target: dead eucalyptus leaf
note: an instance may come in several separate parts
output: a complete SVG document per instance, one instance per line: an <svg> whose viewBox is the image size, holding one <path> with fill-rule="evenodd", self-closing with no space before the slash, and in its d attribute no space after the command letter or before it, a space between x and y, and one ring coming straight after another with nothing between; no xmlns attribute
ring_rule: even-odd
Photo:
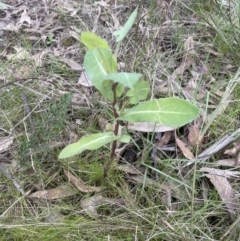
<svg viewBox="0 0 240 241"><path fill-rule="evenodd" d="M72 70L81 71L83 71L83 67L81 65L74 61L74 60L62 57L61 56L60 60L67 64Z"/></svg>
<svg viewBox="0 0 240 241"><path fill-rule="evenodd" d="M28 13L26 9L24 9L24 11L22 13L18 23L17 22L17 26L21 26L25 23L29 24L28 25L28 27L30 27L32 23L32 22L29 16L28 17Z"/></svg>
<svg viewBox="0 0 240 241"><path fill-rule="evenodd" d="M215 162L215 164L219 165L219 166L223 165L221 166L236 166L237 160L237 158L233 158L231 159L222 159Z"/></svg>
<svg viewBox="0 0 240 241"><path fill-rule="evenodd" d="M142 172L139 171L139 170L132 166L128 164L123 164L125 165L118 165L113 168L115 169L126 172L127 173L134 174L132 175L137 175Z"/></svg>
<svg viewBox="0 0 240 241"><path fill-rule="evenodd" d="M146 177L145 179L145 177L141 175L141 176L139 175L135 176L137 175L133 175L132 177L131 175L131 179L140 184L143 184L148 187L150 186L151 187L153 186L160 189L160 190L162 189L164 185L160 184L161 183L154 181L156 180L151 180L153 179Z"/></svg>
<svg viewBox="0 0 240 241"><path fill-rule="evenodd" d="M151 122L136 122L134 123L129 123L128 125L128 129L131 130L142 132L163 132L175 130L177 128L171 127L170 127L158 124Z"/></svg>
<svg viewBox="0 0 240 241"><path fill-rule="evenodd" d="M228 178L234 177L238 177L240 176L240 172L236 171L226 170L217 169L213 168L203 167L199 170L203 172L207 172L211 175L217 175L222 176Z"/></svg>
<svg viewBox="0 0 240 241"><path fill-rule="evenodd" d="M240 153L238 153L237 158L235 164L235 166L239 166L240 164Z"/></svg>
<svg viewBox="0 0 240 241"><path fill-rule="evenodd" d="M109 7L109 3L106 3L110 1L104 1L102 0L100 1L95 2L95 4L100 6L103 7Z"/></svg>
<svg viewBox="0 0 240 241"><path fill-rule="evenodd" d="M161 141L165 144L166 144L170 141L172 133L171 131L166 131L168 132L165 132L161 139Z"/></svg>
<svg viewBox="0 0 240 241"><path fill-rule="evenodd" d="M161 196L161 200L162 204L163 204L169 208L167 209L171 209L172 203L172 189L171 185L167 182L166 181L165 187L163 189L163 194Z"/></svg>
<svg viewBox="0 0 240 241"><path fill-rule="evenodd" d="M181 65L174 71L174 74L181 75L183 75L184 71L190 67L194 62L194 56L192 55L195 55L194 46L194 41L192 37L193 36L189 36L184 43L184 50L185 52L183 56Z"/></svg>
<svg viewBox="0 0 240 241"><path fill-rule="evenodd" d="M49 52L48 50L44 50L32 56L32 60L34 61L36 66L38 67L42 67L43 63L43 59L45 55Z"/></svg>
<svg viewBox="0 0 240 241"><path fill-rule="evenodd" d="M121 25L117 17L114 13L111 12L111 15L113 20L114 26L114 30L117 30L121 28Z"/></svg>
<svg viewBox="0 0 240 241"><path fill-rule="evenodd" d="M183 154L187 159L191 160L195 158L191 151L185 146L184 142L180 140L180 139L176 137L176 142L178 146L182 152Z"/></svg>
<svg viewBox="0 0 240 241"><path fill-rule="evenodd" d="M13 47L16 51L16 53L15 54L11 54L7 55L7 59L15 60L30 59L31 57L29 53L26 49L19 47Z"/></svg>
<svg viewBox="0 0 240 241"><path fill-rule="evenodd" d="M98 194L93 196L92 197L81 200L81 206L85 213L90 216L90 217L95 219L99 217L97 210L100 206L104 204L117 205L123 205L124 203L122 199L115 199L103 197L103 196Z"/></svg>
<svg viewBox="0 0 240 241"><path fill-rule="evenodd" d="M204 89L200 89L196 91L196 88L189 86L185 87L182 88L184 92L188 94L189 96L197 98L196 99L196 100L200 100L204 98L206 95L206 91Z"/></svg>
<svg viewBox="0 0 240 241"><path fill-rule="evenodd" d="M231 214L233 214L238 210L239 206L238 202L233 189L232 188L226 177L222 176L209 174L205 174L210 180L216 189L220 197L225 204L228 210Z"/></svg>
<svg viewBox="0 0 240 241"><path fill-rule="evenodd" d="M69 170L64 169L64 173L70 182L80 191L84 193L93 192L98 192L102 190L104 188L100 187L97 187L85 185L83 181L79 178L76 177L68 171Z"/></svg>
<svg viewBox="0 0 240 241"><path fill-rule="evenodd" d="M195 147L196 146L201 145L203 140L203 136L201 134L199 129L199 125L195 123L195 124L189 126L188 128L189 132L188 136L188 140L191 146Z"/></svg>
<svg viewBox="0 0 240 241"><path fill-rule="evenodd" d="M155 146L161 149L164 146L170 141L172 135L172 131L169 131L165 132L162 136L161 133L156 133L155 139L158 140L154 143L155 145ZM154 155L154 152L153 153Z"/></svg>
<svg viewBox="0 0 240 241"><path fill-rule="evenodd" d="M240 147L240 143L238 142L236 143L234 143L234 147L230 149L228 149L223 153L227 155L233 156L237 154L238 151L239 153Z"/></svg>
<svg viewBox="0 0 240 241"><path fill-rule="evenodd" d="M28 198L33 199L47 199L52 200L61 198L65 198L71 196L72 196L78 193L78 191L77 190L72 188L68 185L61 185L57 187L56 188L42 191L38 191L29 195Z"/></svg>
<svg viewBox="0 0 240 241"><path fill-rule="evenodd" d="M33 69L30 65L26 65L22 64L17 70L18 71L13 72L13 77L16 78L22 79L27 78L32 74L33 70Z"/></svg>
<svg viewBox="0 0 240 241"><path fill-rule="evenodd" d="M9 137L0 138L0 153L1 153L7 150L12 143L13 143L14 137L8 136Z"/></svg>
<svg viewBox="0 0 240 241"><path fill-rule="evenodd" d="M82 72L78 80L78 83L76 84L81 85L86 87L90 87L93 86L93 85L90 79L89 80L86 74L84 73L86 72Z"/></svg>

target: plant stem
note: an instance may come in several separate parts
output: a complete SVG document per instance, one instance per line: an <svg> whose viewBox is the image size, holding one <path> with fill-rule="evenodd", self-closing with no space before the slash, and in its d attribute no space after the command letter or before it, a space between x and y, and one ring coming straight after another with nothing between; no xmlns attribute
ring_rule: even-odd
<svg viewBox="0 0 240 241"><path fill-rule="evenodd" d="M117 140L114 140L112 144L111 153L108 161L104 169L104 177L106 177L109 169L111 165L114 160L115 156L115 152L117 147ZM116 91L117 83L114 83L112 86L112 88L114 96L113 103L112 103L114 118L117 119L119 116L116 107L117 102L117 98ZM114 131L114 135L118 135L119 129L119 120L116 120L115 126Z"/></svg>
<svg viewBox="0 0 240 241"><path fill-rule="evenodd" d="M118 54L120 48L121 42L118 42L115 50L114 54L117 58Z"/></svg>

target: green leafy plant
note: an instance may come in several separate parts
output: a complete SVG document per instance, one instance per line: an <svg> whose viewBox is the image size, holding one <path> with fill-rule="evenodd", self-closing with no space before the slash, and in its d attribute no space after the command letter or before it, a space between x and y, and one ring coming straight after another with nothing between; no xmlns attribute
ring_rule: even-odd
<svg viewBox="0 0 240 241"><path fill-rule="evenodd" d="M60 159L70 157L74 155L79 154L86 150L95 150L111 142L111 152L109 160L105 167L104 172L106 176L111 164L114 159L117 143L121 142L125 143L129 142L131 138L122 131L123 127L120 125L120 121L133 122L152 122L170 126L178 127L190 122L199 115L199 109L194 105L187 101L176 97L170 98L156 99L144 101L147 98L150 87L147 81L141 80L142 75L138 73L134 73L118 72L117 65L117 56L121 42L131 28L137 15L137 8L131 15L123 27L112 34L116 37L117 46L114 55L107 42L99 36L91 32L82 32L81 37L81 41L88 49L84 58L84 65L87 76L98 91L112 103L113 122L108 131L102 133L94 134L82 137L79 141L64 148L59 155Z"/></svg>

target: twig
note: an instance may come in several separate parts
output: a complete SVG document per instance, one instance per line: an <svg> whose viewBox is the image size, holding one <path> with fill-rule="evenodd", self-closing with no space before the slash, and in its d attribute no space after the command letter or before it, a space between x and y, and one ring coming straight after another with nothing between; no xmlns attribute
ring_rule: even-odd
<svg viewBox="0 0 240 241"><path fill-rule="evenodd" d="M31 114L32 112L29 106L28 101L27 95L24 93L22 93L22 98L24 103L24 107L26 114L28 117L30 122L31 132L32 136L34 134L35 130L34 122L33 122ZM36 171L34 165L34 163L32 154L32 150L30 147L30 154L32 166L33 170ZM27 130L26 126L26 135L29 142L30 141L29 138ZM25 125L25 121L24 123L24 127L25 126L27 125Z"/></svg>
<svg viewBox="0 0 240 241"><path fill-rule="evenodd" d="M16 179L13 176L9 170L9 167L7 165L1 164L0 167L0 172L3 172L8 179L12 181L17 190L23 195L25 195L25 193L23 189Z"/></svg>
<svg viewBox="0 0 240 241"><path fill-rule="evenodd" d="M231 143L237 140L240 136L240 128L238 129L230 135L227 135L222 138L214 144L208 148L200 154L198 156L196 159L196 160L201 161L206 161L213 155L218 152L222 149L229 145ZM183 168L184 168L194 163L195 160L194 160L186 163Z"/></svg>
<svg viewBox="0 0 240 241"><path fill-rule="evenodd" d="M35 128L34 123L32 118L31 113L32 112L29 106L27 95L23 92L22 95L22 99L24 103L24 108L27 116L28 116L31 128L32 135L35 131Z"/></svg>
<svg viewBox="0 0 240 241"><path fill-rule="evenodd" d="M38 78L27 78L25 79L16 79L10 82L6 83L2 85L0 85L0 89L4 88L4 87L17 83L15 82L25 81L33 79L40 79Z"/></svg>

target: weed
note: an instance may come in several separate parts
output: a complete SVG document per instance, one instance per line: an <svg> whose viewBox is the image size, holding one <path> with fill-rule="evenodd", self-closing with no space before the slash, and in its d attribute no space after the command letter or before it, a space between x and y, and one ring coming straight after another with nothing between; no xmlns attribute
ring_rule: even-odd
<svg viewBox="0 0 240 241"><path fill-rule="evenodd" d="M112 105L112 111L114 118L113 125L108 126L108 132L95 134L84 137L77 142L68 146L60 153L59 158L66 158L81 153L86 150L94 150L112 142L112 148L109 160L106 165L104 171L104 175L106 176L115 155L118 141L125 143L129 142L131 138L122 131L123 127L120 125L120 121L137 122L142 122L146 121L151 122L158 123L169 126L181 126L191 121L198 116L199 112L198 108L186 101L176 98L169 98L147 101L143 101L148 96L149 87L148 83L140 80L142 74L121 72L117 73L117 57L121 43L124 38L132 26L137 15L137 8L129 18L122 29L116 31L112 34L116 37L117 47L113 55L107 42L99 36L90 32L83 32L81 35L81 40L88 49L84 59L84 66L88 77L101 94L111 101ZM125 101L123 104L119 101L124 92L125 87L129 89L124 96ZM127 109L129 104L135 106ZM136 104L140 101L142 101L140 104Z"/></svg>

